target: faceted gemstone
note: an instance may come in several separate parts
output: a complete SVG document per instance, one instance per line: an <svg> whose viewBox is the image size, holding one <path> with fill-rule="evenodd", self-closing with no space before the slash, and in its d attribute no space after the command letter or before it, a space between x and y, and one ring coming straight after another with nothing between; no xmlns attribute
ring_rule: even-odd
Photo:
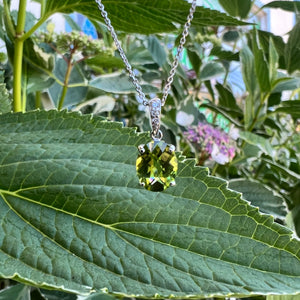
<svg viewBox="0 0 300 300"><path fill-rule="evenodd" d="M153 141L147 144L139 146L139 155L136 161L136 168L140 183L142 185L148 190L153 191L162 191L171 185L175 185L175 178L177 173L178 167L178 163L175 152L175 148L173 145L167 144L163 141Z"/></svg>

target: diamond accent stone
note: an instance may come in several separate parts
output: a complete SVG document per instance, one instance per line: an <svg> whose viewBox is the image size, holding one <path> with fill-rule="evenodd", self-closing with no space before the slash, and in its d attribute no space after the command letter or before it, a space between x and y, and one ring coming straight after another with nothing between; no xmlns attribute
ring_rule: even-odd
<svg viewBox="0 0 300 300"><path fill-rule="evenodd" d="M175 152L175 148L173 145L165 143L164 141L153 141L145 145L141 145L138 147L139 151L139 155L136 161L136 168L139 179L140 184L144 186L147 190L154 191L162 191L169 187L175 185L175 178L177 174L178 168L178 161Z"/></svg>

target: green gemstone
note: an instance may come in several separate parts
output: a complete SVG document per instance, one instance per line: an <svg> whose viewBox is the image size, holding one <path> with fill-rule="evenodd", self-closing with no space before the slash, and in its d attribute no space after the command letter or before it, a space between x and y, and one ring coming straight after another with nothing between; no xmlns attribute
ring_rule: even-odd
<svg viewBox="0 0 300 300"><path fill-rule="evenodd" d="M153 141L145 145L141 145L139 148L141 149L138 157L136 161L136 168L140 183L148 190L153 191L163 191L171 185L175 184L175 178L177 173L178 167L178 163L175 152L175 149L173 145L167 144L163 141Z"/></svg>

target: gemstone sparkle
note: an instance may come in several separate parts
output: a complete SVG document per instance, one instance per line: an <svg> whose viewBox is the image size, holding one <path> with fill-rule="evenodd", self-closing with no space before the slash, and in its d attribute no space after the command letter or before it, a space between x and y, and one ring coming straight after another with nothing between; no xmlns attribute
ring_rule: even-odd
<svg viewBox="0 0 300 300"><path fill-rule="evenodd" d="M178 167L178 163L175 152L175 148L173 145L165 143L164 141L153 141L145 145L141 145L138 147L139 151L139 155L136 161L136 168L140 183L142 185L148 190L153 191L162 191L169 187L175 185L175 178L177 174Z"/></svg>

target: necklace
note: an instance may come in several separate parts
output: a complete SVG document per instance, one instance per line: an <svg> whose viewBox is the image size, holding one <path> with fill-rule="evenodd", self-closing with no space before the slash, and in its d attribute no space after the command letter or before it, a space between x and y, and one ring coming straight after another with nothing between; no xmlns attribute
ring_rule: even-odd
<svg viewBox="0 0 300 300"><path fill-rule="evenodd" d="M160 129L160 123L161 109L164 105L169 94L175 73L178 66L180 57L189 32L194 13L196 9L196 4L197 0L193 0L190 9L179 44L170 72L163 89L162 98L147 99L137 78L127 58L102 2L102 0L95 0L95 1L107 27L113 39L119 53L123 61L138 95L142 101L144 106L149 106L151 129L150 136L153 140L147 144L138 145L139 154L136 162L137 176L138 174L140 184L148 190L155 191L162 191L168 187L175 185L175 179L178 168L178 163L175 152L175 146L170 144L165 143L162 139L163 135Z"/></svg>

